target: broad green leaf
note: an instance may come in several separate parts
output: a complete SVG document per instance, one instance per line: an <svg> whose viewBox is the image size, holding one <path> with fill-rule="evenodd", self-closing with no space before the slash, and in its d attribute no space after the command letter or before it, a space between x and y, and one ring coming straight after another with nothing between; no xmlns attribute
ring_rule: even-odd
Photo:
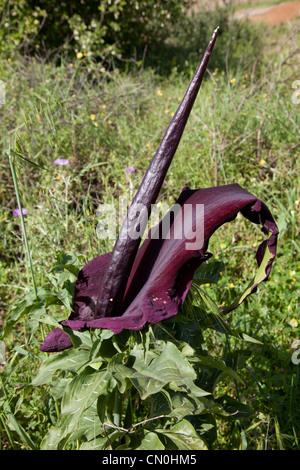
<svg viewBox="0 0 300 470"><path fill-rule="evenodd" d="M40 449L43 450L55 450L59 449L59 450L63 449L63 446L66 440L66 439L63 438L62 434L62 430L60 427L56 426L52 426L49 430L45 437L43 439L40 445Z"/></svg>
<svg viewBox="0 0 300 470"><path fill-rule="evenodd" d="M164 446L158 437L156 433L152 432L148 432L142 440L139 446L134 450L164 450L165 448Z"/></svg>
<svg viewBox="0 0 300 470"><path fill-rule="evenodd" d="M108 364L107 368L108 370L117 382L120 393L124 393L129 385L129 380L134 374L134 370L128 367L123 364L123 359L126 353L119 353L114 355L114 356Z"/></svg>
<svg viewBox="0 0 300 470"><path fill-rule="evenodd" d="M186 393L178 392L171 390L164 390L163 393L159 393L153 396L152 401L152 411L151 416L158 416L162 415L179 419L183 419L184 417L197 415L207 410L213 411L211 410L216 406L213 400L210 400L204 396L199 398Z"/></svg>
<svg viewBox="0 0 300 470"><path fill-rule="evenodd" d="M172 440L173 442L179 450L207 450L207 448L202 440L200 439L191 423L187 420L183 419L170 429L164 430L157 429L156 432L165 436Z"/></svg>
<svg viewBox="0 0 300 470"><path fill-rule="evenodd" d="M74 430L84 410L91 406L100 395L106 395L111 393L116 384L110 373L107 371L96 371L92 368L88 366L73 379L68 385L62 400L61 410L61 414L66 416L63 422L62 427L63 431L68 433Z"/></svg>
<svg viewBox="0 0 300 470"><path fill-rule="evenodd" d="M62 352L62 353L51 356L44 361L41 366L37 374L32 381L32 385L36 386L44 384L50 381L54 373L58 370L63 370L73 372L79 370L81 366L88 362L89 358L89 352L84 350L71 349Z"/></svg>
<svg viewBox="0 0 300 470"><path fill-rule="evenodd" d="M57 379L51 383L50 384L50 390L51 396L55 398L56 400L60 400L61 399L63 395L67 385L72 379L71 377L65 378L67 377L63 377Z"/></svg>
<svg viewBox="0 0 300 470"><path fill-rule="evenodd" d="M191 388L197 389L193 382L197 378L196 373L189 362L172 342L167 342L165 348L161 354L155 358L151 360L150 364L146 364L140 360L138 363L134 363L132 367L135 371L130 378L133 383L138 390L143 400L150 395L158 392L168 383L173 382L178 387L182 387L182 390L188 390ZM198 390L200 394L204 395L209 394L199 388Z"/></svg>
<svg viewBox="0 0 300 470"><path fill-rule="evenodd" d="M98 437L98 438L91 440L92 441L82 443L80 447L80 450L101 450L103 447L107 442L107 438L102 437Z"/></svg>
<svg viewBox="0 0 300 470"><path fill-rule="evenodd" d="M103 427L103 423L99 420L97 407L97 403L95 402L85 410L80 417L77 425L74 429L71 434L68 435L68 442L71 442L75 440L87 441L91 441L102 435L104 431ZM62 424L63 422L66 417L62 417ZM102 395L101 399L106 399Z"/></svg>
<svg viewBox="0 0 300 470"><path fill-rule="evenodd" d="M72 309L73 295L65 288L57 292L57 296L58 298L67 309L70 310Z"/></svg>

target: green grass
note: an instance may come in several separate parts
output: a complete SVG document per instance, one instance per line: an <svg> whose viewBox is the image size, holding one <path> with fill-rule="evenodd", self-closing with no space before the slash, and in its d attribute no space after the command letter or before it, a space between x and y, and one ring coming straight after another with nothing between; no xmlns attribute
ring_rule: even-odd
<svg viewBox="0 0 300 470"><path fill-rule="evenodd" d="M6 150L14 151L21 203L29 211L25 220L34 276L39 287L45 284L58 253L70 252L81 256L81 264L113 247L113 240L99 240L96 229L99 218L96 211L101 203L116 203L120 195L130 198L136 189L185 90L193 70L190 66L184 75L174 69L169 77L161 77L148 68L132 74L119 71L103 72L89 59L71 61L63 59L59 65L19 55L1 60L0 67L1 79L6 83L6 103L2 108L2 133L0 169L1 216L0 265L0 323L3 328L9 309L33 286L19 218L11 216L17 201ZM208 350L217 358L241 363L242 386L226 379L218 384L216 394L225 392L254 407L255 417L247 422L220 420L218 447L224 449L246 448L257 449L299 449L299 367L291 362L292 344L298 337L295 319L300 325L298 291L300 273L297 218L300 198L298 182L299 166L299 105L293 104L291 99L299 55L293 54L286 65L285 58L291 53L286 38L292 32L282 28L277 33L265 31L265 53L230 67L214 63L201 91L160 195L160 200L170 205L185 185L198 188L237 182L264 201L270 208L280 227L278 255L271 277L250 299L232 314L232 322L242 328L245 333L258 338L261 343L245 343L243 361L239 340L208 330L204 334ZM3 449L37 448L49 426L55 424L59 414L54 391L30 385L42 358L39 349L42 335L46 333L48 326L35 330L25 318L16 325L5 340L7 363L1 366L0 416L1 444ZM255 251L262 238L260 231L239 218L216 233L211 241L210 250L216 258L225 261L225 270L216 288L204 286L218 304L227 303L240 293L255 270ZM48 306L48 314L58 320L64 317L64 307ZM56 158L68 158L72 166L58 168L53 163ZM268 47L271 42L275 50L280 47L280 54L274 57ZM123 169L134 165L136 172L129 175Z"/></svg>

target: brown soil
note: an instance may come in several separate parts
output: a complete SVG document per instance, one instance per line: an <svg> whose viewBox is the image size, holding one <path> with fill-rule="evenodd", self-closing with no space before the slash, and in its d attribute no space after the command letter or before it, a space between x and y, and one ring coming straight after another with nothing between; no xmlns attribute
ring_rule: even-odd
<svg viewBox="0 0 300 470"><path fill-rule="evenodd" d="M259 6L246 8L235 12L235 16L240 19L248 19L249 21L258 23L263 22L269 25L274 25L300 18L300 1L290 1L268 6ZM191 10L196 12L204 8L211 9L219 6L224 7L224 0L197 0L191 9ZM249 0L232 0L234 6L238 8L240 6L244 4L250 4ZM266 0L253 0L251 3L256 5Z"/></svg>
<svg viewBox="0 0 300 470"><path fill-rule="evenodd" d="M236 12L236 17L242 19L246 18L253 22L264 22L270 25L274 25L290 21L296 18L300 18L300 1L295 1L293 2L288 2L266 7L259 7L242 10Z"/></svg>

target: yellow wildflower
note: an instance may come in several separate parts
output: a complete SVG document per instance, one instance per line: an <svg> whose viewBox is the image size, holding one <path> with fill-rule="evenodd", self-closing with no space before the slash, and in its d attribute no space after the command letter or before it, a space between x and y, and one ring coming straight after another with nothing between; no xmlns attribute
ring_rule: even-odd
<svg viewBox="0 0 300 470"><path fill-rule="evenodd" d="M158 96L162 96L163 94L164 93L160 90L158 90L157 93Z"/></svg>
<svg viewBox="0 0 300 470"><path fill-rule="evenodd" d="M232 78L230 81L231 84L235 84L236 80L236 78Z"/></svg>
<svg viewBox="0 0 300 470"><path fill-rule="evenodd" d="M83 57L83 53L82 52L78 52L77 55L77 59L81 59Z"/></svg>
<svg viewBox="0 0 300 470"><path fill-rule="evenodd" d="M10 56L7 60L7 62L11 63L11 59Z"/></svg>
<svg viewBox="0 0 300 470"><path fill-rule="evenodd" d="M296 328L298 326L298 322L297 319L293 318L294 319L291 319L289 323L292 327L292 328Z"/></svg>
<svg viewBox="0 0 300 470"><path fill-rule="evenodd" d="M226 244L225 243L221 243L220 246L221 248L225 248L226 246Z"/></svg>
<svg viewBox="0 0 300 470"><path fill-rule="evenodd" d="M96 115L95 114L91 114L90 116L91 120L95 121L94 120L96 119Z"/></svg>
<svg viewBox="0 0 300 470"><path fill-rule="evenodd" d="M206 286L209 287L210 285L210 283L206 283Z"/></svg>
<svg viewBox="0 0 300 470"><path fill-rule="evenodd" d="M228 286L229 288L233 288L234 287L234 283L229 283Z"/></svg>
<svg viewBox="0 0 300 470"><path fill-rule="evenodd" d="M260 166L262 166L267 162L263 159L261 159L259 163Z"/></svg>

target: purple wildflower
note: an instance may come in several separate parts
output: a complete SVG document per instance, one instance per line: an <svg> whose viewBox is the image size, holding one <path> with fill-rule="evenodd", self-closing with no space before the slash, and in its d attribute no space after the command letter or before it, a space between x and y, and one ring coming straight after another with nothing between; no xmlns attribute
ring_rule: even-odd
<svg viewBox="0 0 300 470"><path fill-rule="evenodd" d="M135 168L133 167L126 167L125 170L126 172L131 173L135 172Z"/></svg>
<svg viewBox="0 0 300 470"><path fill-rule="evenodd" d="M62 166L68 166L70 163L68 159L59 158L55 160L54 163L55 165Z"/></svg>
<svg viewBox="0 0 300 470"><path fill-rule="evenodd" d="M13 216L20 216L21 214L19 208L15 209L13 212ZM22 209L22 214L25 215L28 213L27 209L23 208Z"/></svg>

